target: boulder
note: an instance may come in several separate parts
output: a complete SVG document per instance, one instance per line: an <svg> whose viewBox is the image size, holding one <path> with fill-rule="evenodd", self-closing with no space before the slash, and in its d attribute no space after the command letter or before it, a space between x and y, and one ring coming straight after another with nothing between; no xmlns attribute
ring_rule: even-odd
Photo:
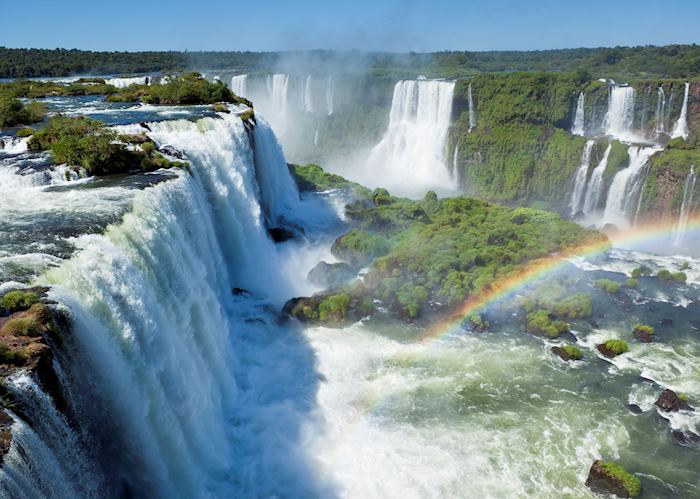
<svg viewBox="0 0 700 499"><path fill-rule="evenodd" d="M589 475L585 483L593 492L604 495L613 495L623 498L636 497L640 491L640 487L638 478L628 473L617 465L605 463L600 460L596 460L593 464L589 471Z"/></svg>
<svg viewBox="0 0 700 499"><path fill-rule="evenodd" d="M672 437L675 443L682 445L695 445L700 444L700 436L694 433L689 431L684 433L684 432L675 429L672 433Z"/></svg>
<svg viewBox="0 0 700 499"><path fill-rule="evenodd" d="M633 414L638 415L643 413L643 412L640 406L636 404L629 404L625 407Z"/></svg>
<svg viewBox="0 0 700 499"><path fill-rule="evenodd" d="M676 412L679 410L686 410L693 411L694 409L684 400L673 391L669 389L665 389L660 395L655 404L655 405L665 412Z"/></svg>
<svg viewBox="0 0 700 499"><path fill-rule="evenodd" d="M553 353L563 360L566 361L579 360L581 356L577 356L575 350L567 349L563 347L555 346L551 348L552 353Z"/></svg>
<svg viewBox="0 0 700 499"><path fill-rule="evenodd" d="M323 288L335 288L353 279L356 275L351 266L344 262L330 264L321 260L309 273L307 277L310 283Z"/></svg>
<svg viewBox="0 0 700 499"><path fill-rule="evenodd" d="M2 464L4 457L10 449L12 441L12 435L11 428L13 420L5 411L0 409L0 464Z"/></svg>
<svg viewBox="0 0 700 499"><path fill-rule="evenodd" d="M654 332L653 328L643 327L634 327L633 334L634 338L641 342L650 343L654 340Z"/></svg>

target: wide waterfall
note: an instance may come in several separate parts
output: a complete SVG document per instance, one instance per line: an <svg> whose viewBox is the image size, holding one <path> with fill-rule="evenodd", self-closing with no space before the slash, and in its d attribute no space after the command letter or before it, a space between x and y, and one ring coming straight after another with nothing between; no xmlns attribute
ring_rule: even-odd
<svg viewBox="0 0 700 499"><path fill-rule="evenodd" d="M644 170L651 155L658 151L658 148L650 147L629 146L628 151L629 163L627 167L616 174L609 189L602 223L611 223L623 226L628 225L634 209L636 211L644 179Z"/></svg>
<svg viewBox="0 0 700 499"><path fill-rule="evenodd" d="M635 112L635 92L634 88L626 86L613 86L610 90L610 94L607 113L604 119L604 128L605 134L617 139L624 141L632 141L634 138L632 134Z"/></svg>
<svg viewBox="0 0 700 499"><path fill-rule="evenodd" d="M105 84L111 85L117 88L125 88L133 84L142 85L149 85L151 78L149 77L126 77L122 78L110 78L105 80Z"/></svg>
<svg viewBox="0 0 700 499"><path fill-rule="evenodd" d="M603 186L603 175L606 170L609 156L612 146L609 144L606 149L601 160L593 171L587 187L585 198L583 206L583 211L586 216L592 216L599 208L600 200L602 196Z"/></svg>
<svg viewBox="0 0 700 499"><path fill-rule="evenodd" d="M572 216L576 215L581 209L581 205L583 201L586 188L586 184L590 165L591 155L592 149L595 143L595 140L588 140L585 145L580 166L577 170L574 181L574 187L570 203L571 213Z"/></svg>
<svg viewBox="0 0 700 499"><path fill-rule="evenodd" d="M474 129L476 125L476 115L472 92L472 85L473 84L469 83L468 90L468 95L469 117L469 129L470 131Z"/></svg>
<svg viewBox="0 0 700 499"><path fill-rule="evenodd" d="M431 80L409 80L397 82L394 89L388 129L380 142L371 151L368 163L369 170L363 180L372 185L381 185L395 192L411 195L420 193L430 189L446 191L454 189L454 183L446 163L446 142L448 130L451 120L454 86L454 82Z"/></svg>
<svg viewBox="0 0 700 499"><path fill-rule="evenodd" d="M241 75L236 75L231 78L231 84L230 88L236 95L244 97L248 96L248 74L243 74Z"/></svg>
<svg viewBox="0 0 700 499"><path fill-rule="evenodd" d="M580 93L578 98L577 103L573 125L571 131L572 134L582 136L584 135L584 107L585 93Z"/></svg>
<svg viewBox="0 0 700 499"><path fill-rule="evenodd" d="M696 180L695 166L691 164L691 168L684 185L683 198L677 225L674 231L674 236L673 243L675 247L681 248L683 245L688 226L689 217L692 209Z"/></svg>
<svg viewBox="0 0 700 499"><path fill-rule="evenodd" d="M689 88L690 84L686 81L684 91L684 97L680 115L673 128L671 135L672 138L682 137L684 140L687 139L689 133L688 128L687 116L688 106Z"/></svg>

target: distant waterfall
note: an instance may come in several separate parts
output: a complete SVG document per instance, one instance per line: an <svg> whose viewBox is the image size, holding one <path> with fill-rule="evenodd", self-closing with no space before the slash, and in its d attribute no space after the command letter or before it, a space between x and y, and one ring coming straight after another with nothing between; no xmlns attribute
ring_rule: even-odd
<svg viewBox="0 0 700 499"><path fill-rule="evenodd" d="M327 115L330 116L334 113L334 84L332 76L328 76L326 82L326 105Z"/></svg>
<svg viewBox="0 0 700 499"><path fill-rule="evenodd" d="M630 217L637 205L644 179L643 171L651 155L659 149L651 147L644 147L632 146L628 148L629 166L616 174L608 192L603 222L627 225Z"/></svg>
<svg viewBox="0 0 700 499"><path fill-rule="evenodd" d="M453 155L452 168L452 172L453 176L458 174L458 167L459 147L459 143L456 143Z"/></svg>
<svg viewBox="0 0 700 499"><path fill-rule="evenodd" d="M582 91L579 95L577 103L573 125L571 131L572 134L582 136L584 135L584 103L585 95Z"/></svg>
<svg viewBox="0 0 700 499"><path fill-rule="evenodd" d="M595 141L593 140L588 140L585 145L581 163L575 175L574 186L570 203L571 213L572 216L576 215L581 209L581 205L585 194L588 171L590 166L591 154Z"/></svg>
<svg viewBox="0 0 700 499"><path fill-rule="evenodd" d="M134 84L143 85L150 85L150 77L126 77L124 78L114 78L106 79L105 82L106 84L111 85L117 88L125 88L129 86Z"/></svg>
<svg viewBox="0 0 700 499"><path fill-rule="evenodd" d="M659 86L657 94L657 103L655 117L655 127L654 132L657 136L666 131L665 120L666 99L665 92L663 86Z"/></svg>
<svg viewBox="0 0 700 499"><path fill-rule="evenodd" d="M598 210L603 188L603 175L607 166L609 156L612 146L609 144L606 149L601 160L593 171L589 180L583 207L583 211L586 216L589 216L593 214Z"/></svg>
<svg viewBox="0 0 700 499"><path fill-rule="evenodd" d="M673 246L682 248L687 229L689 217L692 209L696 179L695 167L692 165L685 182L682 204L680 209L678 222L674 232Z"/></svg>
<svg viewBox="0 0 700 499"><path fill-rule="evenodd" d="M676 138L681 137L685 140L688 136L688 131L687 114L688 106L689 88L690 84L686 81L684 91L684 97L680 115L673 128L671 135L672 138Z"/></svg>
<svg viewBox="0 0 700 499"><path fill-rule="evenodd" d="M248 96L248 77L247 73L242 75L236 75L232 77L231 82L231 91L238 96L244 97Z"/></svg>
<svg viewBox="0 0 700 499"><path fill-rule="evenodd" d="M473 84L469 83L468 90L468 95L469 117L469 131L473 130L476 125L476 115L475 110L472 93L472 85Z"/></svg>
<svg viewBox="0 0 700 499"><path fill-rule="evenodd" d="M303 88L302 101L302 108L303 112L308 113L313 113L314 109L313 103L312 82L312 75L307 75Z"/></svg>
<svg viewBox="0 0 700 499"><path fill-rule="evenodd" d="M287 122L289 110L289 93L288 95L290 77L286 74L276 74L272 75L268 75L266 79L267 93L267 105L263 106L266 116L274 126L277 133L281 135L285 134L287 130Z"/></svg>
<svg viewBox="0 0 700 499"><path fill-rule="evenodd" d="M607 113L604 120L604 128L606 135L622 140L630 140L632 137L632 132L635 114L635 92L633 87L627 87L614 86L611 88Z"/></svg>
<svg viewBox="0 0 700 499"><path fill-rule="evenodd" d="M388 128L383 138L371 151L368 163L371 169L366 180L405 193L418 193L431 188L444 189L453 189L453 184L445 158L447 134L451 118L455 82L434 80L408 80L395 84Z"/></svg>

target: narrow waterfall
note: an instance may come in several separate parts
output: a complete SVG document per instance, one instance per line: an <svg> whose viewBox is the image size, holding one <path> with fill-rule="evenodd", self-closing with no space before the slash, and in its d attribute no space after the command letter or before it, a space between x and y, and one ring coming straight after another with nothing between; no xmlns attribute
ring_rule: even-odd
<svg viewBox="0 0 700 499"><path fill-rule="evenodd" d="M651 90L650 86L645 88L640 119L640 130L643 136L646 133L647 129L648 115Z"/></svg>
<svg viewBox="0 0 700 499"><path fill-rule="evenodd" d="M583 201L586 188L586 185L590 164L592 149L595 143L595 140L588 140L585 145L580 166L577 170L574 181L574 187L570 203L571 213L572 216L576 215L581 209L581 205Z"/></svg>
<svg viewBox="0 0 700 499"><path fill-rule="evenodd" d="M248 97L248 74L234 75L231 80L231 89L237 96Z"/></svg>
<svg viewBox="0 0 700 499"><path fill-rule="evenodd" d="M686 179L684 186L683 198L678 221L674 233L673 246L681 248L683 245L688 225L689 217L692 209L696 180L695 166L691 165L690 171Z"/></svg>
<svg viewBox="0 0 700 499"><path fill-rule="evenodd" d="M314 109L313 103L312 84L312 76L307 74L303 88L302 99L302 111L306 113L313 113Z"/></svg>
<svg viewBox="0 0 700 499"><path fill-rule="evenodd" d="M458 169L459 147L459 143L456 143L453 155L452 168L452 175L458 175L459 170Z"/></svg>
<svg viewBox="0 0 700 499"><path fill-rule="evenodd" d="M584 135L584 103L585 95L582 91L579 95L577 103L573 125L571 131L572 134L582 136Z"/></svg>
<svg viewBox="0 0 700 499"><path fill-rule="evenodd" d="M652 154L659 149L651 147L630 146L628 149L629 163L628 167L618 172L614 177L608 193L603 219L603 223L611 223L624 226L629 224L629 219L637 205L644 179L644 168Z"/></svg>
<svg viewBox="0 0 700 499"><path fill-rule="evenodd" d="M266 79L267 93L267 99L259 103L264 115L273 125L278 134L284 136L287 130L287 122L290 109L289 102L289 75L285 74L276 74L272 75L268 75Z"/></svg>
<svg viewBox="0 0 700 499"><path fill-rule="evenodd" d="M665 119L666 115L665 111L666 107L666 99L665 92L663 86L659 86L657 94L657 103L655 117L655 125L654 134L658 136L666 131Z"/></svg>
<svg viewBox="0 0 700 499"><path fill-rule="evenodd" d="M690 85L687 81L685 84L683 102L680 115L673 128L671 135L672 138L676 138L681 137L685 140L688 136L689 130L688 132L687 113L688 107L689 87Z"/></svg>
<svg viewBox="0 0 700 499"><path fill-rule="evenodd" d="M334 84L332 76L328 76L326 82L326 107L327 115L330 116L334 113Z"/></svg>
<svg viewBox="0 0 700 499"><path fill-rule="evenodd" d="M608 110L604 120L604 126L605 134L620 140L631 140L635 113L635 92L633 87L627 87L615 86L611 88L608 106Z"/></svg>
<svg viewBox="0 0 700 499"><path fill-rule="evenodd" d="M472 84L470 83L468 87L468 94L469 116L469 131L473 130L476 125L476 115L475 110L472 93Z"/></svg>
<svg viewBox="0 0 700 499"><path fill-rule="evenodd" d="M386 186L392 191L417 194L431 188L446 190L454 187L445 158L447 134L451 119L454 87L454 82L431 80L408 80L398 82L394 88L388 128L383 138L371 151L368 163L371 170L366 180L376 185Z"/></svg>
<svg viewBox="0 0 700 499"><path fill-rule="evenodd" d="M148 85L150 82L150 77L128 77L124 78L114 78L106 79L105 83L113 86L117 88L125 88L133 84L144 85Z"/></svg>
<svg viewBox="0 0 700 499"><path fill-rule="evenodd" d="M601 160L593 171L587 187L583 207L583 211L586 216L592 216L599 208L600 200L602 196L603 184L603 175L607 166L609 156L612 146L608 145Z"/></svg>

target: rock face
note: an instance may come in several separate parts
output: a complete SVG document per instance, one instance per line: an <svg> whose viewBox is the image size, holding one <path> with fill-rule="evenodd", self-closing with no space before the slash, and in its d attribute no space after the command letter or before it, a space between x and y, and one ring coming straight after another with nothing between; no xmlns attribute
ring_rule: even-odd
<svg viewBox="0 0 700 499"><path fill-rule="evenodd" d="M347 263L336 263L330 264L323 261L318 264L308 273L308 281L317 286L324 288L334 288L343 284L354 278L356 274Z"/></svg>
<svg viewBox="0 0 700 499"><path fill-rule="evenodd" d="M585 485L594 492L605 495L614 495L623 498L635 497L639 493L634 494L634 490L630 491L621 478L615 476L607 470L603 461L598 460L593 463L591 468Z"/></svg>
<svg viewBox="0 0 700 499"><path fill-rule="evenodd" d="M673 391L669 389L665 389L661 394L655 403L655 405L665 412L675 412L681 410L688 410L692 411L694 410L686 401L682 399Z"/></svg>

